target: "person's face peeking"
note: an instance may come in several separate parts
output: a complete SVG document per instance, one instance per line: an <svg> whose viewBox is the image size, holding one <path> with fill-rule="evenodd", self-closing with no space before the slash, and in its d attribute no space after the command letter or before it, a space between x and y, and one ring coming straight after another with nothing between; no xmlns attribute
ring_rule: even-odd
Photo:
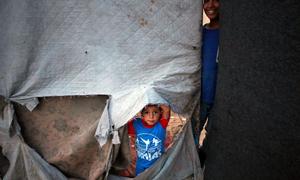
<svg viewBox="0 0 300 180"><path fill-rule="evenodd" d="M219 7L220 5L219 0L204 0L203 8L205 13L207 16L211 21L217 19L219 15Z"/></svg>
<svg viewBox="0 0 300 180"><path fill-rule="evenodd" d="M155 106L150 106L146 107L142 114L144 122L145 121L148 125L152 125L156 124L159 121L161 114L159 107Z"/></svg>

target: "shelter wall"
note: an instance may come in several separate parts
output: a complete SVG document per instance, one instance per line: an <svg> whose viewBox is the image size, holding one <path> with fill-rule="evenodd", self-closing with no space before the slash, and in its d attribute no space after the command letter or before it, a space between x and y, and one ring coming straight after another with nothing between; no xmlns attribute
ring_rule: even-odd
<svg viewBox="0 0 300 180"><path fill-rule="evenodd" d="M23 106L15 104L18 121L21 127L22 135L28 145L36 150L49 163L57 167L67 176L86 179L93 179L100 176L101 172L104 168L106 161L102 158L107 155L105 152L106 148L103 148L102 156L100 153L99 145L94 136L94 135L98 121L106 104L107 96L78 96L74 97L55 97L41 98L39 104L32 113Z"/></svg>
<svg viewBox="0 0 300 180"><path fill-rule="evenodd" d="M234 179L299 179L300 160L299 156L300 148L299 144L300 94L299 54L300 30L299 2L294 0L282 1L243 1L232 0L222 1L221 12L221 24L222 24L220 45L219 74L215 108L212 114L212 131L209 137L208 154L205 175L205 180Z"/></svg>

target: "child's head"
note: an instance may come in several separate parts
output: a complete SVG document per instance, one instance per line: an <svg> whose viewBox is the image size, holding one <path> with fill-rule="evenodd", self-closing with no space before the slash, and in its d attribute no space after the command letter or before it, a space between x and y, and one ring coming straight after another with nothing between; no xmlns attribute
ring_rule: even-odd
<svg viewBox="0 0 300 180"><path fill-rule="evenodd" d="M149 125L153 125L157 123L160 120L161 116L161 110L159 106L154 104L149 104L151 105L148 105L142 109L141 114L143 118L144 122L145 122Z"/></svg>
<svg viewBox="0 0 300 180"><path fill-rule="evenodd" d="M219 16L219 7L220 5L219 0L204 0L203 3L203 8L205 13L210 20L211 21L213 21L218 20Z"/></svg>

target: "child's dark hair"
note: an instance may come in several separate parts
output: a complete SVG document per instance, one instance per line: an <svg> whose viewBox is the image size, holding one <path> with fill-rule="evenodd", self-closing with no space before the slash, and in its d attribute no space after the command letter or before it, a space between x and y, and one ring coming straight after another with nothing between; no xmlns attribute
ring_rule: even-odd
<svg viewBox="0 0 300 180"><path fill-rule="evenodd" d="M158 108L161 114L162 110L162 108L158 105L160 104L149 104L145 106L141 111L141 115L143 116L145 111L147 107L158 107Z"/></svg>

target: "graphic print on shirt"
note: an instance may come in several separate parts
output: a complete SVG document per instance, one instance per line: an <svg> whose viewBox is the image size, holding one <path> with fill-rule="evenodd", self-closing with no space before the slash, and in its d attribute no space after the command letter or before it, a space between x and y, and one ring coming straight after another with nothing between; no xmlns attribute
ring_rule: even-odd
<svg viewBox="0 0 300 180"><path fill-rule="evenodd" d="M162 144L162 140L152 134L146 133L142 133L138 135L136 139L136 144L137 156L141 159L148 160L146 161L151 161L158 158L162 155L162 148L161 150Z"/></svg>

